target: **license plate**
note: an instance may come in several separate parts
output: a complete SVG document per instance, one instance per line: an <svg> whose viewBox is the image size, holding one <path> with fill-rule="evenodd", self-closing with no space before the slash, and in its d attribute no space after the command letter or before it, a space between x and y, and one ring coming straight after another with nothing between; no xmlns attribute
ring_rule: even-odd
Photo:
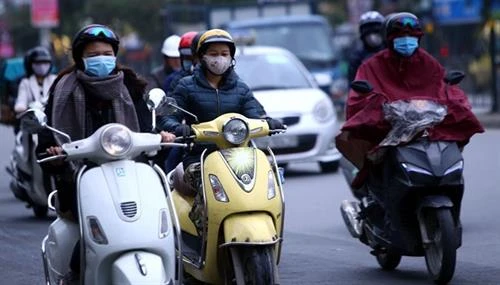
<svg viewBox="0 0 500 285"><path fill-rule="evenodd" d="M268 146L272 149L289 148L293 148L299 146L298 137L294 136L281 136L277 135L277 136L265 138L259 138L256 142L256 143L259 148L267 148Z"/></svg>

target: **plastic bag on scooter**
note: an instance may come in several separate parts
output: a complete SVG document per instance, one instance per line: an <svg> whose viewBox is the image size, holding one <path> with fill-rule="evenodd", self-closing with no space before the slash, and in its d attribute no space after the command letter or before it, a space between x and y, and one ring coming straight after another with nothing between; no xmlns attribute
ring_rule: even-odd
<svg viewBox="0 0 500 285"><path fill-rule="evenodd" d="M386 137L380 142L379 146L393 146L409 142L418 134L442 122L447 114L447 107L432 100L424 100L415 99L411 100L399 100L389 103L385 103L383 106L384 117L392 126Z"/></svg>

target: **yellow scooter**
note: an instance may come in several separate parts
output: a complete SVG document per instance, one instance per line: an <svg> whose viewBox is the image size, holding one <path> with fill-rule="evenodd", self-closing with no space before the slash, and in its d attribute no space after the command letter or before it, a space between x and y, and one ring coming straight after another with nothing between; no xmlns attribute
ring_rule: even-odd
<svg viewBox="0 0 500 285"><path fill-rule="evenodd" d="M189 216L195 198L181 193L183 169L181 165L167 175L167 180L172 192L175 207L179 217L181 227L183 263L185 272L201 282L212 284L279 284L278 270L284 221L284 203L282 185L282 174L271 151L268 147L271 163L266 154L252 144L251 139L285 131L281 130L270 131L265 119L249 119L242 115L234 113L229 113L220 116L212 121L191 125L195 142L211 142L217 144L218 150L209 153L205 150L201 157L201 189L203 197L202 226L197 228Z"/></svg>

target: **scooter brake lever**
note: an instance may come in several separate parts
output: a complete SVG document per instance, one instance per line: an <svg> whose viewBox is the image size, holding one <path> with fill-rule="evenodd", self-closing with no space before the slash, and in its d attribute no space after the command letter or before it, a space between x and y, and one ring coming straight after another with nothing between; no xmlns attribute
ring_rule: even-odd
<svg viewBox="0 0 500 285"><path fill-rule="evenodd" d="M38 160L37 159L37 163L39 163L39 164L51 161L57 160L62 158L66 158L68 156L65 154L60 154L62 155L58 155L52 156Z"/></svg>

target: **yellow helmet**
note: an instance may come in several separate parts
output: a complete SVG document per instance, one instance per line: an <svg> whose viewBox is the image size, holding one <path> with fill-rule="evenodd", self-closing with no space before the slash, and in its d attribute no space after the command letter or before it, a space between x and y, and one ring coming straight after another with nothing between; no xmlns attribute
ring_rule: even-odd
<svg viewBox="0 0 500 285"><path fill-rule="evenodd" d="M233 39L231 35L227 31L220 29L212 29L203 33L199 39L196 51L197 55L201 58L201 55L205 52L207 48L209 43L227 43L230 49L231 57L234 57L235 53L235 44Z"/></svg>

